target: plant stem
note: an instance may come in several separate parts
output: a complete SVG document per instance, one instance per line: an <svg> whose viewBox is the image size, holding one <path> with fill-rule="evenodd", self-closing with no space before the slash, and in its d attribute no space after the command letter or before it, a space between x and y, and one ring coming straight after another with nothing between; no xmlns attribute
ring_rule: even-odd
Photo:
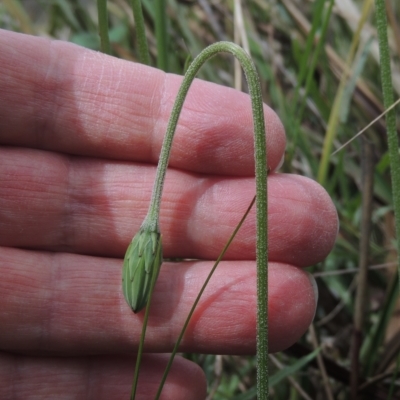
<svg viewBox="0 0 400 400"><path fill-rule="evenodd" d="M108 33L108 23L107 4L107 0L97 0L98 20L99 28L99 32L101 44L101 51L107 54L111 54L111 50L109 38Z"/></svg>
<svg viewBox="0 0 400 400"><path fill-rule="evenodd" d="M157 67L164 71L168 71L168 62L167 49L168 45L167 26L166 0L156 0L155 11L155 28L157 47Z"/></svg>
<svg viewBox="0 0 400 400"><path fill-rule="evenodd" d="M351 356L351 370L350 377L351 399L356 400L358 397L360 366L360 350L362 343L363 329L366 312L367 296L366 296L368 285L367 279L368 275L368 269L370 241L372 214L373 196L374 169L373 154L373 145L362 138L362 157L361 161L362 165L362 207L360 248L359 269L357 280L357 289L354 308L353 328L350 352Z"/></svg>
<svg viewBox="0 0 400 400"><path fill-rule="evenodd" d="M224 256L229 247L236 235L242 225L247 217L255 202L256 197L254 197L245 213L224 247L222 251L215 262L213 267L207 277L191 308L178 338L175 344L167 365L166 367L155 398L155 400L159 399L169 371L172 365L172 363L178 350L180 343L188 326L192 316L199 302L201 297L217 267Z"/></svg>
<svg viewBox="0 0 400 400"><path fill-rule="evenodd" d="M397 243L398 267L398 275L400 284L400 163L398 150L399 146L397 135L395 111L392 109L386 113L386 120L388 139L388 145L391 173L394 212ZM391 73L389 48L387 32L387 20L385 8L385 2L382 0L376 0L376 18L380 57L380 62L381 80L384 104L385 109L389 107L393 102L393 89Z"/></svg>
<svg viewBox="0 0 400 400"><path fill-rule="evenodd" d="M267 218L268 214L267 205L267 175L268 171L267 164L266 138L263 105L259 80L255 67L249 55L237 45L227 42L220 42L209 46L198 55L190 66L185 75L172 110L161 152L151 200L148 213L143 224L154 230L158 225L159 214L162 191L173 139L180 113L190 86L201 66L209 59L222 52L229 53L235 56L241 64L248 84L252 107L254 126L256 191L257 239L256 244L257 250L256 254L257 274L257 360L258 364L257 383L258 399L263 400L268 398L268 284L268 276L267 272L268 258Z"/></svg>
<svg viewBox="0 0 400 400"><path fill-rule="evenodd" d="M136 33L136 40L140 62L147 65L150 65L150 57L148 45L146 35L141 0L131 0L131 5L133 13L135 23Z"/></svg>
<svg viewBox="0 0 400 400"><path fill-rule="evenodd" d="M140 366L143 352L146 330L148 321L151 302L152 297L157 279L158 273L157 274L153 274L148 302L147 303L144 317L139 345L138 351L136 359L135 369L133 382L132 387L130 400L134 400L135 398L140 370Z"/></svg>

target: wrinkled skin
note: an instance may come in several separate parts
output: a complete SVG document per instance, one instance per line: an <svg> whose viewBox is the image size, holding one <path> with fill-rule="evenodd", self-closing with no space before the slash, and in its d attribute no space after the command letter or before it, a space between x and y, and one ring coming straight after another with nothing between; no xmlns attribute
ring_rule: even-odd
<svg viewBox="0 0 400 400"><path fill-rule="evenodd" d="M133 235L138 229L147 210L159 152L172 104L182 78L141 65L119 60L66 43L0 31L0 277L0 398L81 399L125 399L129 396L143 313L134 314L126 303L121 290L122 257ZM161 269L153 300L138 398L151 399L167 357L158 353L170 351L194 298L218 254L254 196L252 120L248 95L217 85L196 80L189 93L178 127L163 195L160 226L163 236L164 256L200 260L179 264L165 262ZM316 299L312 282L302 268L323 260L333 246L337 232L337 215L331 200L319 184L300 176L272 173L269 177L270 276L269 281L270 351L281 350L291 345L306 331L314 316ZM181 350L201 353L253 354L255 350L256 281L255 260L255 218L252 211L207 288L182 343ZM177 357L164 390L164 399L204 399L206 390L205 376L197 366ZM275 170L284 154L285 134L277 115L265 105L269 163L270 169Z"/></svg>

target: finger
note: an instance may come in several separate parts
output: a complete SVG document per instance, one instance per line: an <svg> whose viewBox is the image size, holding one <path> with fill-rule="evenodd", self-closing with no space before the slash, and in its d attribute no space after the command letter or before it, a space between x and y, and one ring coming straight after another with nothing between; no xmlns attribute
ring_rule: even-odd
<svg viewBox="0 0 400 400"><path fill-rule="evenodd" d="M114 162L104 162L80 158L71 158L46 152L11 148L0 150L0 244L4 246L22 247L107 256L122 257L134 233L139 229L147 210L154 178L154 167ZM255 193L253 178L234 178L226 179L202 176L171 170L168 174L162 202L161 223L166 257L175 257L215 259L227 241L249 204ZM270 260L305 266L321 261L331 250L337 234L337 214L331 200L322 187L309 179L294 175L274 174L269 177L269 239ZM226 257L232 259L255 259L255 214L253 210L240 231Z"/></svg>
<svg viewBox="0 0 400 400"><path fill-rule="evenodd" d="M92 400L126 399L130 397L135 357L113 357L61 358L47 358L12 355L5 353L0 353L0 399L57 399ZM194 399L203 400L206 395L206 384L204 374L199 366L178 356L174 361L161 395L161 399ZM142 360L139 383L136 394L136 399L149 400L154 398L164 370L168 360L168 355L145 355Z"/></svg>
<svg viewBox="0 0 400 400"><path fill-rule="evenodd" d="M117 260L66 254L52 254L5 248L0 251L0 291L2 295L0 301L0 345L3 350L23 352L38 351L52 353L72 354L121 353L134 352L137 348L142 325L143 313L133 314L123 297L121 289L122 260ZM254 261L231 262L227 261L219 265L192 318L182 344L181 351L226 354L250 354L255 352L256 288L256 270ZM211 262L163 263L153 297L149 323L146 334L146 350L152 352L170 352L198 292L212 266ZM279 351L293 344L306 330L313 318L316 306L315 289L307 273L300 269L286 264L269 263L269 338L271 351Z"/></svg>
<svg viewBox="0 0 400 400"><path fill-rule="evenodd" d="M73 154L157 163L170 112L182 78L174 75L167 75L159 70L114 58L70 44L1 31L0 36L0 63L2 71L0 75L0 86L3 94L0 99L0 143L4 144L52 150ZM180 119L172 152L170 165L177 168L201 172L235 175L253 175L254 171L251 107L249 97L235 90L202 81L196 81L190 91ZM282 125L274 112L265 105L265 114L268 136L268 148L269 166L274 170L282 158L285 146L285 137Z"/></svg>

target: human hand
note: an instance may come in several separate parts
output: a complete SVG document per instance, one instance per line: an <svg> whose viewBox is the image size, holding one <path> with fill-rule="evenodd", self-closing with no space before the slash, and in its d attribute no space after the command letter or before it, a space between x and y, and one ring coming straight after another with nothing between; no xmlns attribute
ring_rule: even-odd
<svg viewBox="0 0 400 400"><path fill-rule="evenodd" d="M181 78L148 67L119 60L69 44L0 31L0 153L0 294L0 344L2 353L0 359L0 398L24 398L125 399L129 396L143 313L133 314L123 297L121 287L122 256L133 235L138 229L147 211L159 152L169 115ZM146 339L146 353L163 353L171 350L193 301L212 265L255 194L251 107L248 96L213 84L197 81L190 91L181 116L172 151L163 197L160 221L165 257L194 259L183 263L164 262L155 288ZM337 216L331 200L319 185L304 177L274 173L269 176L269 309L270 351L277 351L289 346L303 334L313 319L316 302L312 281L301 268L322 260L333 246L337 230ZM255 212L249 216L207 288L184 337L180 350L205 353L250 354L255 352L256 284L255 253ZM206 387L204 376L196 365L177 357L164 389L165 398L204 399ZM138 395L152 399L166 362L165 354L145 354ZM274 170L283 156L285 145L283 128L274 112L265 106L269 165Z"/></svg>

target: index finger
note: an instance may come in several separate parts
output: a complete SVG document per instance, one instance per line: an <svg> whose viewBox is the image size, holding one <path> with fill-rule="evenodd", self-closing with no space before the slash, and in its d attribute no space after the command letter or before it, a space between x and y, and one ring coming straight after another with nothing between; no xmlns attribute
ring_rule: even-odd
<svg viewBox="0 0 400 400"><path fill-rule="evenodd" d="M67 43L23 35L0 30L0 87L3 94L0 99L0 144L37 148L80 155L153 163L157 162L171 109L182 78L153 68L121 60ZM235 90L196 79L190 90L180 118L172 151L170 165L176 168L206 173L234 175L253 175L254 171L252 130L253 126L249 96ZM267 132L269 167L274 170L282 158L285 146L285 134L279 118L269 107L264 106Z"/></svg>

